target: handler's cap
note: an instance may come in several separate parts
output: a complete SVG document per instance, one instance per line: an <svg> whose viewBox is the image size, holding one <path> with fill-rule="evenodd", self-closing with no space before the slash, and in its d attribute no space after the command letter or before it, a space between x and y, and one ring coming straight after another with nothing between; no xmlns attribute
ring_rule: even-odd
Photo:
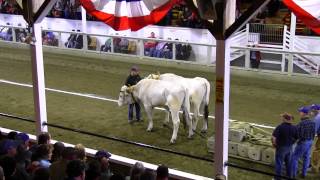
<svg viewBox="0 0 320 180"><path fill-rule="evenodd" d="M110 158L111 156L112 155L108 152L104 150L100 150L96 152L95 157L98 158L104 158L102 157Z"/></svg>
<svg viewBox="0 0 320 180"><path fill-rule="evenodd" d="M131 71L139 71L139 70L138 66L132 66L131 69Z"/></svg>
<svg viewBox="0 0 320 180"><path fill-rule="evenodd" d="M311 110L320 110L320 104L312 104L311 106Z"/></svg>
<svg viewBox="0 0 320 180"><path fill-rule="evenodd" d="M286 112L280 115L285 121L292 121L294 118L292 115Z"/></svg>
<svg viewBox="0 0 320 180"><path fill-rule="evenodd" d="M298 110L298 112L302 112L306 114L308 114L310 110L310 107L304 106L302 108L301 106Z"/></svg>

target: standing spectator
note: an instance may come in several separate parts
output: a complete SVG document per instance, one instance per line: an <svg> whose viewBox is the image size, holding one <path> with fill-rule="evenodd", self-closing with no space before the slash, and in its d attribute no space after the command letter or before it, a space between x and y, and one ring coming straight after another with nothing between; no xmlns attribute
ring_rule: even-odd
<svg viewBox="0 0 320 180"><path fill-rule="evenodd" d="M260 51L255 50L251 50L250 53L250 58L251 68L255 68L258 69L260 64L261 59L261 55ZM254 48L257 48L258 47L256 43L255 45L251 46Z"/></svg>
<svg viewBox="0 0 320 180"><path fill-rule="evenodd" d="M291 171L290 162L293 148L292 148L298 136L296 127L292 124L293 116L287 113L285 113L281 115L281 117L282 123L276 127L277 128L273 131L272 138L272 143L275 148L276 148L275 161L275 174L281 176L282 171L283 163L285 163L286 169L286 175L290 177ZM274 179L278 179L280 178L276 178Z"/></svg>
<svg viewBox="0 0 320 180"><path fill-rule="evenodd" d="M16 162L14 158L9 156L4 156L4 157L0 159L0 165L3 169L5 178L6 180L10 180L13 179L14 174L16 170Z"/></svg>
<svg viewBox="0 0 320 180"><path fill-rule="evenodd" d="M89 162L88 165L86 172L86 180L100 180L101 173L101 169L100 162L97 160L93 160Z"/></svg>
<svg viewBox="0 0 320 180"><path fill-rule="evenodd" d="M108 152L103 150L98 151L95 155L95 159L100 163L101 170L101 173L100 180L109 180L109 179L113 174L110 169L109 159L111 156L112 155Z"/></svg>
<svg viewBox="0 0 320 180"><path fill-rule="evenodd" d="M168 180L169 178L169 171L168 167L164 165L159 165L161 166L158 166L156 173L157 173L156 180Z"/></svg>
<svg viewBox="0 0 320 180"><path fill-rule="evenodd" d="M125 84L127 86L132 86L137 84L141 79L141 78L139 74L139 70L137 66L133 66L132 68L131 66L130 74L127 78ZM134 101L135 102L133 102L129 104L128 115L128 122L131 123L133 122L133 109L135 106L136 114L136 120L138 121L142 120L140 118L140 108L141 110L139 103Z"/></svg>
<svg viewBox="0 0 320 180"><path fill-rule="evenodd" d="M66 176L66 170L68 162L72 160L76 159L76 153L74 148L72 147L66 147L62 152L62 159L59 160L53 163L52 164L50 167L50 176L51 180L64 180Z"/></svg>
<svg viewBox="0 0 320 180"><path fill-rule="evenodd" d="M67 175L67 176L66 180L85 180L85 163L79 160L71 160L67 165L66 171Z"/></svg>
<svg viewBox="0 0 320 180"><path fill-rule="evenodd" d="M140 176L145 170L145 168L141 162L136 162L133 167L132 167L130 171L130 175L129 178L126 179L133 180L139 180Z"/></svg>
<svg viewBox="0 0 320 180"><path fill-rule="evenodd" d="M57 142L53 145L53 149L51 161L52 163L58 161L62 159L62 153L65 147L63 143L59 142Z"/></svg>
<svg viewBox="0 0 320 180"><path fill-rule="evenodd" d="M314 144L314 148L313 149L311 162L312 168L316 173L319 172L320 168L320 105L316 104L313 104L311 107L313 114L313 119L315 123L315 132L317 136L317 140Z"/></svg>
<svg viewBox="0 0 320 180"><path fill-rule="evenodd" d="M308 168L310 164L310 160L312 145L315 134L315 125L314 121L310 120L308 116L310 109L309 107L302 107L298 109L301 118L301 122L297 125L298 135L298 140L297 145L292 156L292 164L291 162L292 168L292 176L290 176L294 178L297 176L298 166L298 162L301 157L303 157L302 178L305 178L307 173L307 168Z"/></svg>
<svg viewBox="0 0 320 180"><path fill-rule="evenodd" d="M149 40L145 42L144 45L144 53L147 57L149 55L150 57L150 51L151 53L152 49L156 47L157 42L153 40ZM154 38L152 39L156 38L155 35L154 31L153 33L152 31L150 35L148 38Z"/></svg>
<svg viewBox="0 0 320 180"><path fill-rule="evenodd" d="M39 134L37 138L38 143L35 145L31 146L30 150L32 153L32 155L31 160L34 161L35 161L35 157L36 153L35 153L38 147L43 144L50 144L51 139L51 135L49 133L45 132L40 134Z"/></svg>
<svg viewBox="0 0 320 180"><path fill-rule="evenodd" d="M76 145L75 146L75 151L77 156L77 160L78 159L84 162L86 161L86 155L85 148L82 144L78 144Z"/></svg>
<svg viewBox="0 0 320 180"><path fill-rule="evenodd" d="M43 168L49 168L51 164L50 162L52 154L52 149L50 145L48 144L43 144L39 146L35 152L35 160L39 162L39 166Z"/></svg>

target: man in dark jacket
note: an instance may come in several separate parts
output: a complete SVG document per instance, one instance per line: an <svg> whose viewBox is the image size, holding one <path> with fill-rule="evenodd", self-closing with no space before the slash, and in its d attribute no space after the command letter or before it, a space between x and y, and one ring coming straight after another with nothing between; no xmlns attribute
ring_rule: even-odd
<svg viewBox="0 0 320 180"><path fill-rule="evenodd" d="M132 86L137 84L141 79L141 78L139 74L139 70L137 66L133 66L131 69L130 74L127 79L125 83L126 86ZM142 120L140 118L140 108L141 110L139 103L137 102L133 99L133 101L130 105L129 103L128 118L128 122L131 123L133 122L133 109L135 106L136 112L136 120L138 121Z"/></svg>
<svg viewBox="0 0 320 180"><path fill-rule="evenodd" d="M273 131L272 138L272 143L275 148L276 148L275 161L275 174L281 176L282 171L283 163L285 163L286 169L286 176L290 176L291 173L290 160L293 150L293 145L295 142L298 136L296 127L292 124L293 116L287 113L285 113L281 115L281 117L282 123L276 127L277 128Z"/></svg>

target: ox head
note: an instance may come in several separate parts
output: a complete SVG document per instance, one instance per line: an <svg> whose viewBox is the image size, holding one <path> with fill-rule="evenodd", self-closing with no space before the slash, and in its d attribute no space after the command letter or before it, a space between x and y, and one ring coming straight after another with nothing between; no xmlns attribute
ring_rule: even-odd
<svg viewBox="0 0 320 180"><path fill-rule="evenodd" d="M131 86L129 87L124 85L124 86L121 87L118 101L118 105L121 106L133 103L132 90L133 92L133 86Z"/></svg>

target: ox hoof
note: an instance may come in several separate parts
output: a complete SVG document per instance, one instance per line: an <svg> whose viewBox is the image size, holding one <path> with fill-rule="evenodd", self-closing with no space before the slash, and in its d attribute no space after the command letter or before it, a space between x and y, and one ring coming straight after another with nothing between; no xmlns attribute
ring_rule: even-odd
<svg viewBox="0 0 320 180"><path fill-rule="evenodd" d="M192 135L188 135L188 139L193 139L193 133Z"/></svg>
<svg viewBox="0 0 320 180"><path fill-rule="evenodd" d="M152 129L147 129L147 132L152 132L154 130Z"/></svg>
<svg viewBox="0 0 320 180"><path fill-rule="evenodd" d="M207 130L203 130L205 129L201 130L201 133L206 134L207 132Z"/></svg>
<svg viewBox="0 0 320 180"><path fill-rule="evenodd" d="M171 139L170 144L175 144L176 142L176 140L172 140Z"/></svg>

